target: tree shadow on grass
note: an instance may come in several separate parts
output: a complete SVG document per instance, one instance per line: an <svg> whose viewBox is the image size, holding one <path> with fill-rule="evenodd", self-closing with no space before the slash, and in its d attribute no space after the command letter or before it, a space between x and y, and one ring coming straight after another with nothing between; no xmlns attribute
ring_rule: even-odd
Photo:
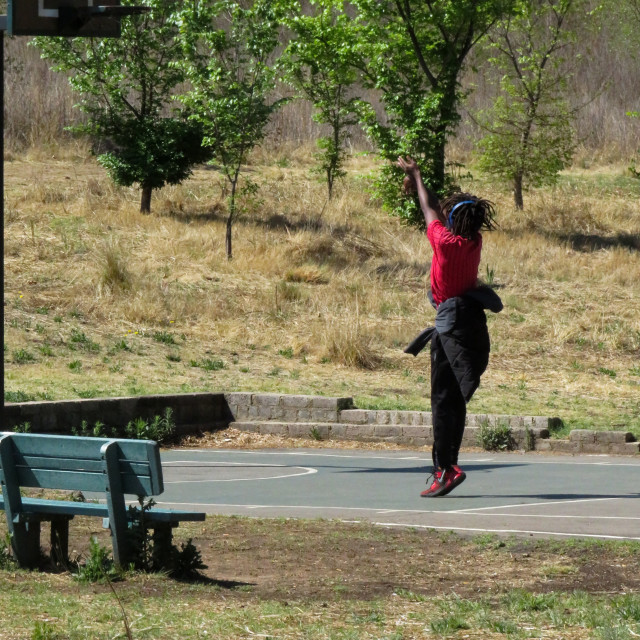
<svg viewBox="0 0 640 640"><path fill-rule="evenodd" d="M217 204L199 210L195 209L183 210L183 209L171 207L166 210L157 212L158 218L170 218L178 222L185 224L196 224L203 225L215 222L226 223L227 217L227 213Z"/></svg>
<svg viewBox="0 0 640 640"><path fill-rule="evenodd" d="M588 252L614 248L625 248L637 251L640 251L640 234L619 233L612 236L607 236L595 234L569 233L565 233L551 232L551 236L568 243L575 251Z"/></svg>

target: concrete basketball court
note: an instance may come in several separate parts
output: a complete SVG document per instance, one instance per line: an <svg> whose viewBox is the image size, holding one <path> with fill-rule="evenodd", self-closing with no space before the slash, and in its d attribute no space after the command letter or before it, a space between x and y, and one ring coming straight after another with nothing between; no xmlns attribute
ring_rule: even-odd
<svg viewBox="0 0 640 640"><path fill-rule="evenodd" d="M158 501L160 505L201 510L208 513L262 517L333 518L345 521L367 521L381 525L447 530L473 535L486 533L534 537L586 537L599 539L640 540L640 459L605 456L550 457L515 453L469 453L461 457L460 464L467 473L467 480L447 497L421 499L429 466L425 457L414 452L313 449L274 450L167 450L162 453L165 489Z"/></svg>

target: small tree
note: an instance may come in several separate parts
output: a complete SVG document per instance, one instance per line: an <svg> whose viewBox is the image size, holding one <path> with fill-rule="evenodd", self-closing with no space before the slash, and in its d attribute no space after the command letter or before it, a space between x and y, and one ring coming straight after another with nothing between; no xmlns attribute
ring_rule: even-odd
<svg viewBox="0 0 640 640"><path fill-rule="evenodd" d="M418 161L425 179L434 191L441 194L448 189L445 158L445 146L460 119L459 108L462 96L459 80L469 53L495 22L510 10L514 0L353 0L363 35L359 56L354 56L354 63L359 67L365 85L381 91L388 122L380 122L372 107L362 110L363 123L385 160L393 161L401 154L409 154ZM386 209L410 223L423 227L424 219L414 199L400 199L402 172L387 162L376 182L376 188Z"/></svg>
<svg viewBox="0 0 640 640"><path fill-rule="evenodd" d="M489 60L503 73L500 85L501 92L490 109L481 114L480 122L490 132L479 142L482 153L479 164L484 170L510 182L513 187L515 208L523 210L523 190L527 185L535 186L554 183L558 174L570 161L574 150L574 138L572 124L574 113L564 96L567 76L561 65L564 60L563 53L574 37L567 26L567 18L577 4L575 0L543 0L539 2L521 2L515 15L502 23L490 36L491 46L496 54Z"/></svg>
<svg viewBox="0 0 640 640"><path fill-rule="evenodd" d="M98 156L98 162L104 166L115 183L127 186L139 184L141 191L140 211L150 213L152 191L165 185L180 183L190 175L193 165L210 159L210 151L202 145L202 131L198 123L188 119L185 111L177 107L172 95L184 80L184 72L174 64L181 54L177 28L172 20L172 14L182 3L178 0L144 0L151 10L147 14L122 18L122 37L114 39L39 37L34 42L42 50L42 57L53 61L55 71L70 72L70 84L81 97L78 107L88 115L86 124L74 127L76 131L87 133L100 141L108 141L110 150ZM139 0L122 0L125 5L140 4Z"/></svg>
<svg viewBox="0 0 640 640"><path fill-rule="evenodd" d="M281 61L288 82L294 86L302 97L310 101L315 109L313 120L330 128L330 135L319 137L318 144L320 151L317 155L320 171L325 174L329 199L331 199L335 180L345 176L344 165L347 153L344 145L348 137L348 128L358 123L357 114L359 99L351 94L351 89L357 79L357 73L353 66L355 30L349 17L342 13L342 0L311 0L312 15L297 14L286 23L296 36L289 44Z"/></svg>
<svg viewBox="0 0 640 640"><path fill-rule="evenodd" d="M249 152L264 138L266 126L272 114L283 101L271 99L276 80L276 71L270 61L278 44L278 34L282 18L279 3L268 0L254 0L247 9L244 4L234 0L207 1L189 1L179 13L185 60L183 67L193 88L180 99L193 112L191 119L203 128L204 143L210 148L213 160L221 166L230 186L229 204L225 238L227 259L232 259L232 227L237 211L237 195L241 168L246 162Z"/></svg>

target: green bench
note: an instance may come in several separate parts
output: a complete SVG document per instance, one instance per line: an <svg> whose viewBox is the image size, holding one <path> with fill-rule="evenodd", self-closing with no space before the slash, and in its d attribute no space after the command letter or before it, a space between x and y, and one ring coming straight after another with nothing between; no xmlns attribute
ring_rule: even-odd
<svg viewBox="0 0 640 640"><path fill-rule="evenodd" d="M147 498L160 495L164 490L158 443L151 441L0 432L0 508L5 511L13 552L18 564L23 567L35 567L40 560L40 526L42 521L51 523L51 553L54 560L68 561L68 544L69 522L75 516L94 516L103 518L103 525L111 530L114 562L120 566L127 566L133 551L128 530L135 518L125 503L125 495ZM154 508L144 512L144 526L153 531L154 550L159 553L168 553L171 547L172 529L184 521L204 521L205 513ZM21 497L21 488L34 488L102 493L105 498L105 503Z"/></svg>

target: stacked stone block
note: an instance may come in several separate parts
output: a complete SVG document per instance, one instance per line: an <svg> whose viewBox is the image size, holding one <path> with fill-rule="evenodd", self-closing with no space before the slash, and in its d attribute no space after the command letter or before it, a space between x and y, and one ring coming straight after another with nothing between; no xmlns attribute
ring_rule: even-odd
<svg viewBox="0 0 640 640"><path fill-rule="evenodd" d="M540 442L536 448L543 451L578 454L583 453L603 454L603 453L631 455L640 453L640 442L636 441L632 433L628 432L616 431L572 430L568 440L549 440Z"/></svg>
<svg viewBox="0 0 640 640"><path fill-rule="evenodd" d="M337 423L342 410L350 409L353 405L353 399L349 397L338 398L304 395L264 394L256 393L228 393L225 397L229 410L236 422L261 420L291 423Z"/></svg>

